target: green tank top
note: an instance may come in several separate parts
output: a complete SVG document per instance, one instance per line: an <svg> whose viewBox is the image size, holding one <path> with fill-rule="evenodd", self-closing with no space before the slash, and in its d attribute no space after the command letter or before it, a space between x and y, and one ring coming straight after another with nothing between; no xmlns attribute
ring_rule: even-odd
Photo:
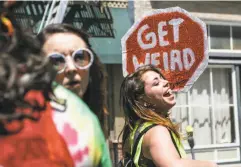
<svg viewBox="0 0 241 167"><path fill-rule="evenodd" d="M144 134L140 139L137 146L136 152L134 156L134 163L136 166L137 167L155 167L154 163L150 160L144 157L142 153L141 148L143 140ZM141 123L142 122L138 121L135 126L133 130L130 135L129 139L129 143L131 147L129 151L132 152L133 147L134 143L135 140L139 133L140 133L146 128L154 124L155 123L149 122L142 123L141 127L140 125ZM186 156L186 154L183 146L181 142L173 132L169 133L172 135L173 140L175 143L180 154L181 158L185 158Z"/></svg>

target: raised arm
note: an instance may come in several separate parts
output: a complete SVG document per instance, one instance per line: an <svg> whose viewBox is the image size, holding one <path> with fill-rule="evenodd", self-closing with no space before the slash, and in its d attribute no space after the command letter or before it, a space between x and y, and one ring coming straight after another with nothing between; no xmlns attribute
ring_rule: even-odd
<svg viewBox="0 0 241 167"><path fill-rule="evenodd" d="M192 166L199 167L217 167L217 165L216 164L212 162L195 160L183 159L181 158L176 150L171 138L169 131L165 127L161 126L156 126L148 131L144 136L142 147L143 155L147 158L152 160L157 167L194 167Z"/></svg>

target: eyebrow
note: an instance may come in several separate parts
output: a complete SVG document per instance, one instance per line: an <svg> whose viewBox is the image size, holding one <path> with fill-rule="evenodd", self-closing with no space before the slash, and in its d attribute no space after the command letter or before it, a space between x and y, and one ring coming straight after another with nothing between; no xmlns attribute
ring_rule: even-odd
<svg viewBox="0 0 241 167"><path fill-rule="evenodd" d="M166 78L160 73L159 75L161 79L165 79L166 81Z"/></svg>
<svg viewBox="0 0 241 167"><path fill-rule="evenodd" d="M155 81L157 80L158 82L158 77L155 77L152 81L156 82Z"/></svg>

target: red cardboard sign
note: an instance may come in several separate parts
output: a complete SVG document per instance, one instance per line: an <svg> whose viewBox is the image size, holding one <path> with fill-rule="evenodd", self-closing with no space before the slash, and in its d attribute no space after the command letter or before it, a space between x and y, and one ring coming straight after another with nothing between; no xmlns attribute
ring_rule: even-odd
<svg viewBox="0 0 241 167"><path fill-rule="evenodd" d="M207 32L205 23L192 15L183 9L178 7L171 8L154 10L143 18L135 23L128 31L121 40L122 44L122 54L123 72L124 76L135 71L139 66L147 64L152 64L160 68L162 73L171 85L174 91L188 91L193 84L202 73L208 64Z"/></svg>

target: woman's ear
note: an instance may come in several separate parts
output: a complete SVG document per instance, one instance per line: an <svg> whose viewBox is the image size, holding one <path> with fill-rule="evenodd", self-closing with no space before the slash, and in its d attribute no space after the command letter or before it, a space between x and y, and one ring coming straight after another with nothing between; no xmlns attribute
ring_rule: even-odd
<svg viewBox="0 0 241 167"><path fill-rule="evenodd" d="M143 107L148 107L152 106L150 102L148 101L150 101L148 97L144 95L142 96L141 96L139 100L140 100L140 102L145 106Z"/></svg>
<svg viewBox="0 0 241 167"><path fill-rule="evenodd" d="M148 96L144 95L140 97L140 102L142 102L144 107L154 110L156 110L156 104L154 104L152 103L150 98Z"/></svg>
<svg viewBox="0 0 241 167"><path fill-rule="evenodd" d="M151 101L149 97L145 95L144 94L141 98L141 99L145 105L145 102L147 104L151 104Z"/></svg>

